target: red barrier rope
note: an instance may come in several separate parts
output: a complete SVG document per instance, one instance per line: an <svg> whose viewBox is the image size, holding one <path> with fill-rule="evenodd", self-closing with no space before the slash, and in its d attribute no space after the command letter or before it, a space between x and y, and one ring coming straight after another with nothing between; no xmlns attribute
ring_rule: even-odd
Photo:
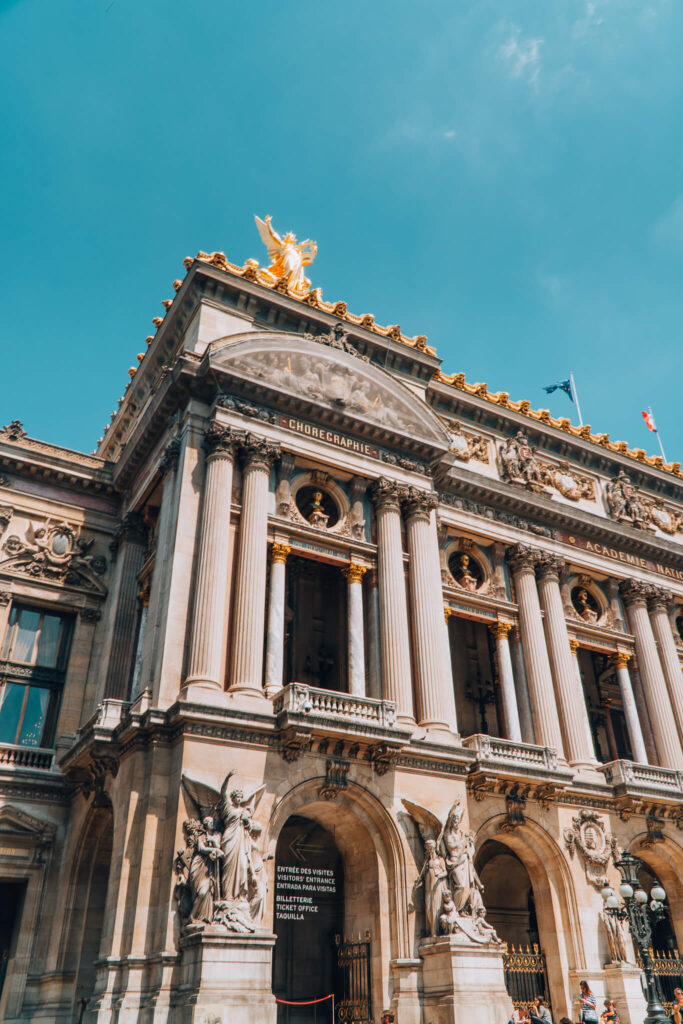
<svg viewBox="0 0 683 1024"><path fill-rule="evenodd" d="M310 1005L322 1002L327 1000L333 998L333 994L326 995L327 996L312 1000L304 1001L290 1001L282 999L275 997L275 1001L282 1004L289 1005Z"/></svg>

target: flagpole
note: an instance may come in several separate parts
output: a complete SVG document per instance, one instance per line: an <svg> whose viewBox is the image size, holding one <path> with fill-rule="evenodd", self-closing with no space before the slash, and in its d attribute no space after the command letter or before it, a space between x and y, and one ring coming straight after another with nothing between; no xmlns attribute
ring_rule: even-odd
<svg viewBox="0 0 683 1024"><path fill-rule="evenodd" d="M653 416L651 407L648 407L651 420L655 425L654 429L660 449L663 461L666 463L667 461L663 446L656 423Z"/></svg>
<svg viewBox="0 0 683 1024"><path fill-rule="evenodd" d="M580 426L583 426L582 416L578 396L574 379L573 372L570 372L570 379L573 398L577 408L578 417Z"/></svg>

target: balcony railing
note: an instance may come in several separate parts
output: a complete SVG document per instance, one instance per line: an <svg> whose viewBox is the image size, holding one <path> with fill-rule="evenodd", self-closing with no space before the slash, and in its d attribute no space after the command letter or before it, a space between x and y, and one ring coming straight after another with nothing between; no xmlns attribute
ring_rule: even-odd
<svg viewBox="0 0 683 1024"><path fill-rule="evenodd" d="M475 752L477 759L492 764L499 764L503 766L525 767L545 771L557 771L559 768L556 749L529 744L517 743L512 741L483 734L475 734L462 739L462 744L465 748Z"/></svg>
<svg viewBox="0 0 683 1024"><path fill-rule="evenodd" d="M303 715L313 723L316 719L338 720L339 724L362 725L383 729L393 729L396 725L396 707L395 702L351 695L335 691L313 688L307 685L294 682L286 686L273 700L273 707L276 717L285 713Z"/></svg>
<svg viewBox="0 0 683 1024"><path fill-rule="evenodd" d="M53 751L48 749L14 745L2 744L0 748L0 766L11 766L44 770L50 770L53 760Z"/></svg>
<svg viewBox="0 0 683 1024"><path fill-rule="evenodd" d="M644 765L625 760L617 760L602 765L600 770L604 773L606 782L611 785L628 790L657 793L661 794L667 792L680 799L683 789L683 773L675 770L656 766Z"/></svg>

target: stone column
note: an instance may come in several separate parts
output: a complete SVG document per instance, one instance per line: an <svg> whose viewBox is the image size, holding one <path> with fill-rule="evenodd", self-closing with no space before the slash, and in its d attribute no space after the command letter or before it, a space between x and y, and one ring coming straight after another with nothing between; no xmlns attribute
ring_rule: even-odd
<svg viewBox="0 0 683 1024"><path fill-rule="evenodd" d="M523 742L516 696L514 679L508 635L512 627L512 623L498 622L488 626L495 639L499 675L501 687L505 733L507 739L519 743Z"/></svg>
<svg viewBox="0 0 683 1024"><path fill-rule="evenodd" d="M419 726L432 731L451 734L457 734L454 688L450 668L450 654L443 614L443 595L438 550L436 523L433 512L438 502L436 494L409 487L403 493L403 505L406 517L408 550L410 558L409 573L418 712Z"/></svg>
<svg viewBox="0 0 683 1024"><path fill-rule="evenodd" d="M112 626L104 696L126 700L128 696L133 667L138 609L138 577L144 561L147 538L147 531L138 512L129 512L123 518L110 547L115 564L114 583L111 599L115 612Z"/></svg>
<svg viewBox="0 0 683 1024"><path fill-rule="evenodd" d="M279 445L250 433L243 444L246 456L242 487L242 506L234 615L232 627L232 661L230 691L262 696L262 687L266 577L268 496L270 470L274 462L280 455Z"/></svg>
<svg viewBox="0 0 683 1024"><path fill-rule="evenodd" d="M545 614L545 627L557 701L565 744L565 753L570 764L594 767L597 763L591 736L583 686L578 684L570 647L560 587L559 577L564 567L562 560L544 552L537 560L536 568L539 588L540 602Z"/></svg>
<svg viewBox="0 0 683 1024"><path fill-rule="evenodd" d="M553 687L550 663L548 657L535 575L535 555L534 550L519 543L508 549L506 556L513 576L519 611L519 624L536 744L554 748L559 758L564 758L562 737Z"/></svg>
<svg viewBox="0 0 683 1024"><path fill-rule="evenodd" d="M638 763L648 764L648 760L642 731L634 696L628 665L631 655L624 651L617 651L612 660L616 668L616 673L621 695L624 712L634 760Z"/></svg>
<svg viewBox="0 0 683 1024"><path fill-rule="evenodd" d="M270 568L269 606L266 647L265 686L266 696L273 696L283 687L285 590L286 572L286 562L291 550L290 544L275 541L271 547Z"/></svg>
<svg viewBox="0 0 683 1024"><path fill-rule="evenodd" d="M639 719L643 735L648 763L657 766L658 760L655 741L650 719L647 702L636 659L634 658L631 663L629 670L636 705L639 710Z"/></svg>
<svg viewBox="0 0 683 1024"><path fill-rule="evenodd" d="M648 603L651 625L658 649L660 661L667 684L670 700L674 713L679 736L683 735L683 676L669 618L668 611L673 599L671 594L661 587L653 587Z"/></svg>
<svg viewBox="0 0 683 1024"><path fill-rule="evenodd" d="M530 744L534 744L535 740L527 680L519 629L516 625L510 634L509 642L517 699L517 704L523 741Z"/></svg>
<svg viewBox="0 0 683 1024"><path fill-rule="evenodd" d="M380 700L382 696L380 660L380 631L378 581L376 569L372 569L369 574L367 586L367 606L366 610L367 618L368 683L368 696Z"/></svg>
<svg viewBox="0 0 683 1024"><path fill-rule="evenodd" d="M139 606L139 620L131 688L131 700L135 700L140 692L140 687L142 667L142 660L145 643L145 638L147 627L150 597L150 581L148 576L138 594Z"/></svg>
<svg viewBox="0 0 683 1024"><path fill-rule="evenodd" d="M683 754L665 680L661 666L646 604L652 589L650 585L638 580L623 580L620 585L620 591L626 607L631 630L635 637L637 658L655 740L659 762L664 767L681 770L683 766Z"/></svg>
<svg viewBox="0 0 683 1024"><path fill-rule="evenodd" d="M187 675L184 686L194 684L206 691L223 691L222 667L227 627L227 599L231 502L233 471L235 453L240 437L235 431L212 424L205 434L203 445L205 453L205 474L202 499L192 615L192 623Z"/></svg>
<svg viewBox="0 0 683 1024"><path fill-rule="evenodd" d="M372 485L371 491L376 510L378 555L378 576L382 686L383 698L397 702L397 718L407 724L414 724L414 713L411 677L411 665L406 594L403 560L399 486L386 478L381 478Z"/></svg>
<svg viewBox="0 0 683 1024"><path fill-rule="evenodd" d="M349 694L362 697L366 696L364 626L363 613L363 577L368 567L351 562L342 571L347 583L348 618L347 623L348 681Z"/></svg>

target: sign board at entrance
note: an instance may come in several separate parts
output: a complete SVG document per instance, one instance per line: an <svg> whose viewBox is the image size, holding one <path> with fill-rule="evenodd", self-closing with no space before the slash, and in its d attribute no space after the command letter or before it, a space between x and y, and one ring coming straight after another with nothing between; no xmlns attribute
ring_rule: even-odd
<svg viewBox="0 0 683 1024"><path fill-rule="evenodd" d="M284 920L303 921L306 915L318 914L319 910L319 898L322 893L329 899L337 894L335 872L329 869L300 866L288 866L278 864L276 868L275 891L275 913L276 919Z"/></svg>

